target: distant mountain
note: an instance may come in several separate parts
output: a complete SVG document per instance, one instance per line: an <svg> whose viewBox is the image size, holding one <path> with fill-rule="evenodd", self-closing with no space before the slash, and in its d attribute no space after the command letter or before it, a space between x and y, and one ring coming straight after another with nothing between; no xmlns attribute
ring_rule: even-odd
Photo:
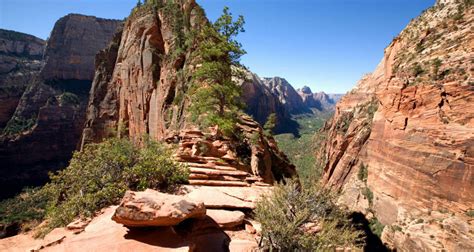
<svg viewBox="0 0 474 252"><path fill-rule="evenodd" d="M298 93L301 97L305 106L312 109L316 109L320 111L332 111L334 108L337 102L342 96L342 94L327 94L323 92L313 93L311 89L307 86L303 86L303 87L297 90Z"/></svg>
<svg viewBox="0 0 474 252"><path fill-rule="evenodd" d="M245 111L261 124L265 123L269 115L273 113L277 114L277 123L275 133L298 133L298 124L291 118L296 115L311 115L320 112L329 112L333 111L337 100L343 95L335 94L330 95L323 92L313 93L309 87L305 86L301 89L295 90L291 84L286 79L279 77L265 78L261 78L254 73L247 71L247 80L241 82L242 90L242 98L246 106Z"/></svg>
<svg viewBox="0 0 474 252"><path fill-rule="evenodd" d="M305 105L302 99L298 93L293 87L286 79L279 77L274 77L272 78L263 78L263 84L269 88L273 94L277 96L279 100L283 105L287 109L288 113L293 115L295 114L312 113L309 107Z"/></svg>

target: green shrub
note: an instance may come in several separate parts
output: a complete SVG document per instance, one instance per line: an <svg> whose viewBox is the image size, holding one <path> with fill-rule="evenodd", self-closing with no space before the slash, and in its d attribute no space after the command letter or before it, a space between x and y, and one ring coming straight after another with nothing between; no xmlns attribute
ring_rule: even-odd
<svg viewBox="0 0 474 252"><path fill-rule="evenodd" d="M402 230L402 228L400 226L396 225L392 225L391 227L392 231L397 232L401 232Z"/></svg>
<svg viewBox="0 0 474 252"><path fill-rule="evenodd" d="M373 192L369 189L371 188L366 187L365 188L362 193L367 199L369 203L369 206L372 207L373 203Z"/></svg>
<svg viewBox="0 0 474 252"><path fill-rule="evenodd" d="M419 63L416 63L412 65L412 72L413 76L417 77L418 76L424 73L424 71L422 67Z"/></svg>
<svg viewBox="0 0 474 252"><path fill-rule="evenodd" d="M468 216L474 218L474 210L472 209L468 210L466 212L467 217Z"/></svg>
<svg viewBox="0 0 474 252"><path fill-rule="evenodd" d="M3 131L3 134L8 135L14 135L26 131L30 129L36 124L36 119L34 115L32 118L27 118L14 116L7 124Z"/></svg>
<svg viewBox="0 0 474 252"><path fill-rule="evenodd" d="M358 173L358 179L364 182L366 182L368 177L368 170L367 166L366 166L362 163L361 162L360 167Z"/></svg>
<svg viewBox="0 0 474 252"><path fill-rule="evenodd" d="M373 234L377 235L380 239L382 233L385 226L379 222L377 218L371 218L369 222L369 227Z"/></svg>
<svg viewBox="0 0 474 252"><path fill-rule="evenodd" d="M262 239L261 246L274 250L281 251L313 251L326 250L337 247L354 247L361 237L361 233L355 230L349 222L346 213L338 209L335 203L333 195L328 191L313 184L311 187L301 188L298 182L292 180L288 180L285 185L280 184L275 186L271 196L262 198L257 203L255 211L256 220L260 222L262 226ZM321 226L321 230L313 234L304 231L304 223L316 223Z"/></svg>
<svg viewBox="0 0 474 252"><path fill-rule="evenodd" d="M15 220L13 215L4 217L5 221L11 220L20 222L46 218L47 223L38 234L40 236L45 234L53 228L69 224L75 217L90 217L103 207L118 203L127 189L138 190L149 188L164 190L172 189L175 184L187 182L188 170L171 159L171 150L165 146L150 140L145 140L142 147L137 147L127 139L112 138L101 143L86 145L82 151L75 152L67 168L55 174L50 174L51 182L47 184L36 192L48 203L39 203L34 200L25 200L20 197L10 202L3 202L7 205L17 205L26 209L28 206L37 210L25 217L19 216Z"/></svg>
<svg viewBox="0 0 474 252"><path fill-rule="evenodd" d="M34 189L26 188L22 193L18 195L14 198L4 200L0 202L0 224L6 225L14 223L18 223L37 222L37 220L43 219L46 213L46 208L49 198L45 191L38 188L32 188Z"/></svg>
<svg viewBox="0 0 474 252"><path fill-rule="evenodd" d="M439 77L438 74L439 76L439 69L442 64L442 61L438 58L437 58L433 60L433 76L436 81Z"/></svg>
<svg viewBox="0 0 474 252"><path fill-rule="evenodd" d="M249 138L250 143L253 145L257 145L259 142L260 138L260 134L257 132L252 132Z"/></svg>
<svg viewBox="0 0 474 252"><path fill-rule="evenodd" d="M78 105L80 104L80 100L78 96L72 93L68 92L65 92L61 94L59 98L60 103L62 106L67 105Z"/></svg>

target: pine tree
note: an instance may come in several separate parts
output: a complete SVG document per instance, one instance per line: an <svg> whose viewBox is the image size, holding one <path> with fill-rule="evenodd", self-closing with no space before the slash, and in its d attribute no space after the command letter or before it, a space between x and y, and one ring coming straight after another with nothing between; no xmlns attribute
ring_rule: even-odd
<svg viewBox="0 0 474 252"><path fill-rule="evenodd" d="M268 135L272 135L273 133L273 131L276 125L277 118L275 113L271 113L267 118L267 120L265 124L264 125L265 134Z"/></svg>
<svg viewBox="0 0 474 252"><path fill-rule="evenodd" d="M193 120L197 121L203 127L218 125L224 134L228 135L232 133L238 114L242 107L240 100L240 95L241 89L232 78L238 75L241 71L237 69L241 66L239 62L240 58L245 52L240 44L235 39L238 33L243 31L244 20L241 15L234 23L232 15L225 6L222 16L212 25L205 26L199 35L200 44L198 48L197 52L202 61L202 65L198 68L194 74L193 81L194 83L191 92L191 105L190 109Z"/></svg>

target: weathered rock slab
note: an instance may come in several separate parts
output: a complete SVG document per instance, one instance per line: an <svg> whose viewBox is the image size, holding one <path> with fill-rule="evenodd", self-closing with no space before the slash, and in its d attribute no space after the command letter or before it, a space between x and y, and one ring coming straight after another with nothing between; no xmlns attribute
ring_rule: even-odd
<svg viewBox="0 0 474 252"><path fill-rule="evenodd" d="M214 220L220 227L225 228L233 228L242 224L245 217L245 215L243 212L239 211L220 210L218 209L209 209L211 210L207 210L207 216L208 216Z"/></svg>
<svg viewBox="0 0 474 252"><path fill-rule="evenodd" d="M145 192L139 192L127 191L122 201L112 218L115 221L129 227L163 226L174 226L187 219L204 217L206 214L206 210L203 202L201 201L192 199L186 196L165 194L148 188Z"/></svg>
<svg viewBox="0 0 474 252"><path fill-rule="evenodd" d="M255 186L251 187L235 187L213 186L183 186L183 190L187 192L188 197L194 200L204 202L205 208L218 209L254 209L256 201L262 196L270 192L271 188L269 187L259 187Z"/></svg>

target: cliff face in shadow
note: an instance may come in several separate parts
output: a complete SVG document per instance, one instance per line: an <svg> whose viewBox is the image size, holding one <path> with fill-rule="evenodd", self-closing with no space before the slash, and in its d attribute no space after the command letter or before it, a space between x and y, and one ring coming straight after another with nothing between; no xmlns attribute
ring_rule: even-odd
<svg viewBox="0 0 474 252"><path fill-rule="evenodd" d="M30 35L12 31L0 29L0 99L2 102L0 105L0 130L2 130L13 115L23 93L28 85L38 74L43 64L41 60L45 46L45 41Z"/></svg>
<svg viewBox="0 0 474 252"><path fill-rule="evenodd" d="M43 68L36 67L32 77L24 80L10 78L9 83L15 86L23 86L24 90L15 107L14 113L10 115L0 138L0 162L2 166L0 173L1 177L0 181L8 189L1 192L0 197L8 197L18 192L25 186L31 186L43 184L46 180L48 171L54 170L65 167L77 146L82 131L85 115L85 111L94 70L94 60L95 54L106 46L111 39L121 21L101 19L95 17L71 14L58 20L47 43L44 54L39 48L25 49L23 53L34 52L34 62L18 69L23 72L29 69L28 67L35 64Z"/></svg>

